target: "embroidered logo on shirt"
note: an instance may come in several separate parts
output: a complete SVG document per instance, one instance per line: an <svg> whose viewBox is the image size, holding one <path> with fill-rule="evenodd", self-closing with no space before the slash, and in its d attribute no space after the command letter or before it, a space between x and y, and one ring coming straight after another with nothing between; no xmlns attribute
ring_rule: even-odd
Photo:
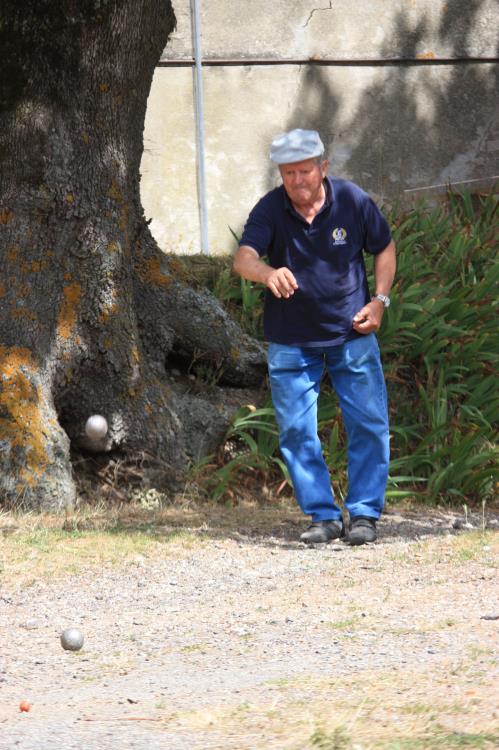
<svg viewBox="0 0 499 750"><path fill-rule="evenodd" d="M346 230L343 228L335 228L332 233L332 238L333 236L334 241L333 245L342 245L346 244L346 240L347 234Z"/></svg>

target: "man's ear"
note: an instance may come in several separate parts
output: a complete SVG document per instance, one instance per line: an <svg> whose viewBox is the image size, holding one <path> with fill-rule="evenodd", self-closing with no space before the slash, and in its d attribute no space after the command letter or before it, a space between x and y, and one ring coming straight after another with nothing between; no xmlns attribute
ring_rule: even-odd
<svg viewBox="0 0 499 750"><path fill-rule="evenodd" d="M328 171L329 164L328 160L324 160L321 164L321 169L322 177L324 177L327 175Z"/></svg>

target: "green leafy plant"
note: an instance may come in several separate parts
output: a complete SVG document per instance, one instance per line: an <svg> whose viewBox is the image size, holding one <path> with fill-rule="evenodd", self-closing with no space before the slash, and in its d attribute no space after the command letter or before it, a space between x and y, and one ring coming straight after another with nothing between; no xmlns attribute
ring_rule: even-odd
<svg viewBox="0 0 499 750"><path fill-rule="evenodd" d="M211 492L213 499L217 500L223 497L228 488L241 479L241 475L267 474L267 483L272 481L268 475L273 473L280 482L289 483L289 476L284 463L280 457L278 449L278 432L273 408L268 405L259 409L252 406L242 407L236 414L224 440L218 466L210 472L206 482Z"/></svg>
<svg viewBox="0 0 499 750"><path fill-rule="evenodd" d="M474 196L450 193L447 201L431 209L420 205L393 219L393 231L398 250L397 282L392 294L393 304L388 310L379 335L390 396L393 443L391 471L401 470L416 487L423 478L425 485L419 489L430 502L442 497L475 499L492 496L497 478L497 422L499 399L494 383L498 360L497 331L497 287L499 268L494 252L498 228L497 203L493 195Z"/></svg>
<svg viewBox="0 0 499 750"><path fill-rule="evenodd" d="M235 276L228 267L227 269L222 270L212 290L217 297L240 324L245 332L257 338L263 338L263 288L255 283Z"/></svg>

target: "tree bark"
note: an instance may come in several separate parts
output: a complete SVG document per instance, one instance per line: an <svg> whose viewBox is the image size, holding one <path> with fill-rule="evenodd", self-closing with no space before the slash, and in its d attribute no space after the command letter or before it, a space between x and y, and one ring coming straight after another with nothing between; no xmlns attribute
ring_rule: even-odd
<svg viewBox="0 0 499 750"><path fill-rule="evenodd" d="M145 451L161 459L176 477L192 453L187 437L198 417L195 400L177 393L167 376L167 356L176 347L219 366L231 384L255 383L261 378L263 359L262 347L246 337L210 294L197 292L186 286L154 242L144 218L139 189L145 111L154 69L176 21L170 3L165 0L28 0L5 0L0 11L0 43L5 61L0 88L0 503L33 508L57 509L74 503L75 490L70 459L70 445L101 452L117 448ZM91 414L104 414L110 426L107 436L97 442L86 438L84 424Z"/></svg>

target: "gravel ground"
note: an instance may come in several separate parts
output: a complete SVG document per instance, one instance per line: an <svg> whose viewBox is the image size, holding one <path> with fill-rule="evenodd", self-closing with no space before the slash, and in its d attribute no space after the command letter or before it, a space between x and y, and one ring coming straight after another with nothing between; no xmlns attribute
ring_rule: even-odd
<svg viewBox="0 0 499 750"><path fill-rule="evenodd" d="M357 738L352 747L397 747L388 743L373 744L382 723L387 738L396 736L397 723L408 717L406 703L442 706L439 725L453 731L493 734L497 725L497 643L499 607L497 581L497 534L454 530L452 513L388 513L381 522L379 542L354 549L342 542L308 549L295 540L300 530L296 520L286 519L266 533L207 533L206 525L198 533L199 541L159 560L137 556L123 564L36 583L22 590L0 590L0 748L30 750L202 749L313 748L313 730L323 724L331 728L346 724ZM62 629L77 626L85 633L85 647L80 653L64 652L58 639ZM19 704L24 698L33 704L29 713L20 713ZM332 738L327 748L351 746ZM490 529L498 529L498 516L489 518ZM401 700L399 715L387 710ZM466 746L492 747L492 743Z"/></svg>

